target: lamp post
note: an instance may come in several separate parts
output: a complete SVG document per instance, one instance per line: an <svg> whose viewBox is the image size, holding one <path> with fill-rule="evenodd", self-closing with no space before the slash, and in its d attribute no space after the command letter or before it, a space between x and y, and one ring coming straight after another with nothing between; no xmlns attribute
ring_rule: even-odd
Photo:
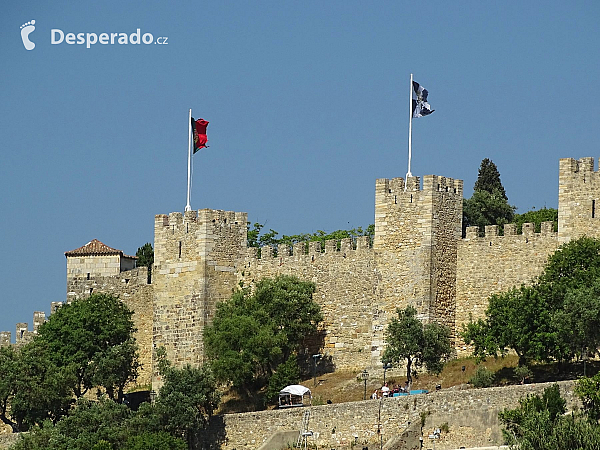
<svg viewBox="0 0 600 450"><path fill-rule="evenodd" d="M363 400L366 400L366 387L367 381L369 377L369 374L365 368L362 373L360 375L361 377L364 381L364 393Z"/></svg>
<svg viewBox="0 0 600 450"><path fill-rule="evenodd" d="M312 355L313 361L313 373L314 387L316 387L316 368L317 360L323 355L319 354L314 354Z"/></svg>
<svg viewBox="0 0 600 450"><path fill-rule="evenodd" d="M384 374L383 381L383 386L385 386L386 380L386 372L387 370L392 368L394 366L390 363L383 363Z"/></svg>

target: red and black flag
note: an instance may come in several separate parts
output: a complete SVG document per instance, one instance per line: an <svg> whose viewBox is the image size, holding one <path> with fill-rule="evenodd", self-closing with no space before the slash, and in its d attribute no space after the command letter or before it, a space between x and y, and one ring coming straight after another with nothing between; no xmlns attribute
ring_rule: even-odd
<svg viewBox="0 0 600 450"><path fill-rule="evenodd" d="M206 144L207 140L206 129L209 123L209 122L201 118L195 121L192 117L191 122L192 129L194 149L193 151L194 155L198 150L208 147Z"/></svg>

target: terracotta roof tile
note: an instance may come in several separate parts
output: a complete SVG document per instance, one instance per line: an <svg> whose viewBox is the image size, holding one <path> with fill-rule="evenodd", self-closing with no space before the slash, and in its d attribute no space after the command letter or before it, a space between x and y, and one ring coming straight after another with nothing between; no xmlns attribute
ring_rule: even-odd
<svg viewBox="0 0 600 450"><path fill-rule="evenodd" d="M125 256L131 258L130 256L124 255L122 251L112 248L108 246L96 239L94 239L85 245L74 250L69 251L65 252L65 256L80 256L103 255L118 255Z"/></svg>

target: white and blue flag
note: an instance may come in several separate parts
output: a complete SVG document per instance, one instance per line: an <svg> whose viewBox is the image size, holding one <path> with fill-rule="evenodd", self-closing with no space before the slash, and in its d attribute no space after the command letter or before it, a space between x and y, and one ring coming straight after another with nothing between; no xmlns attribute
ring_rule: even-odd
<svg viewBox="0 0 600 450"><path fill-rule="evenodd" d="M413 81L412 98L412 117L417 118L425 116L430 114L434 112L428 102L428 91L421 86L418 82Z"/></svg>

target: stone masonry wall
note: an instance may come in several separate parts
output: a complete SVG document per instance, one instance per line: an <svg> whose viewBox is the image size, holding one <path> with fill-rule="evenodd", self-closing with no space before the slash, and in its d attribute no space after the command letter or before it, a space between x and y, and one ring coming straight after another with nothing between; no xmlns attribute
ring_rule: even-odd
<svg viewBox="0 0 600 450"><path fill-rule="evenodd" d="M249 249L243 269L237 273L245 286L252 286L255 282L267 277L272 278L279 274L294 275L304 280L315 282L316 291L313 297L321 306L324 317L323 330L325 334L324 349L309 349L312 353L323 351L326 356L331 356L335 362L336 368L345 370L362 369L378 362L382 343L374 337L380 330L375 329L374 321L379 315L374 296L377 279L374 261L374 252L369 246L368 237L358 237L355 250L350 239L343 239L338 250L336 241L326 241L324 254L320 242L310 242L307 254L305 242L294 245L292 256L289 249L282 245L278 249L278 254L274 258L272 249L268 247L262 249L260 260L256 255L256 249Z"/></svg>
<svg viewBox="0 0 600 450"><path fill-rule="evenodd" d="M471 318L475 320L485 317L489 297L493 294L507 291L512 287L531 283L542 271L549 257L559 246L558 234L552 231L552 222L544 222L540 233L534 233L533 224L523 224L523 234L517 236L515 224L507 224L504 228L504 236L498 236L498 226L486 226L484 237L478 237L477 227L468 227L466 238L460 241L458 247L456 310L456 333L460 332L462 328ZM459 355L469 354L471 349L466 347L461 339L457 340L457 350Z"/></svg>
<svg viewBox="0 0 600 450"><path fill-rule="evenodd" d="M600 237L600 173L594 170L594 159L589 157L578 160L567 158L561 159L559 163L559 235L561 243L585 235L592 237Z"/></svg>
<svg viewBox="0 0 600 450"><path fill-rule="evenodd" d="M146 267L141 267L128 271L122 272L117 275L104 277L96 275L77 277L68 279L67 288L67 301L70 302L76 299L88 297L92 293L105 293L119 297L133 313L132 319L136 330L134 336L139 347L139 360L142 366L136 383L140 386L149 385L151 381L152 365L151 355L152 349L153 293L152 286L148 284L148 273Z"/></svg>
<svg viewBox="0 0 600 450"><path fill-rule="evenodd" d="M429 175L424 178L421 190L419 177L410 177L405 183L402 178L376 180L375 237L374 245L376 266L381 276L378 286L378 307L384 311L380 325L384 327L395 314L396 309L411 305L416 308L420 318L426 321L436 320L453 328L454 320L454 301L456 286L456 269L457 243L461 234L463 184L461 180Z"/></svg>
<svg viewBox="0 0 600 450"><path fill-rule="evenodd" d="M121 270L121 255L98 255L93 257L85 256L76 256L67 258L67 281L74 277L87 277L87 274L98 276L111 276L118 275Z"/></svg>
<svg viewBox="0 0 600 450"><path fill-rule="evenodd" d="M518 406L519 398L533 394L541 394L551 383L542 384L520 385L498 388L460 390L444 390L428 394L328 405L226 415L222 416L225 427L224 441L221 448L227 450L257 449L275 432L287 430L300 430L304 413L310 411L309 429L314 433L309 442L321 448L348 448L354 443L359 445L380 444L380 432L383 436L383 443L404 431L411 423L420 422L420 413L429 413L423 431L427 445L427 436L446 421L451 431L436 443L436 449L441 450L503 444L497 413L501 410ZM560 382L561 394L567 401L567 408L572 409L578 404L573 392L573 382Z"/></svg>

